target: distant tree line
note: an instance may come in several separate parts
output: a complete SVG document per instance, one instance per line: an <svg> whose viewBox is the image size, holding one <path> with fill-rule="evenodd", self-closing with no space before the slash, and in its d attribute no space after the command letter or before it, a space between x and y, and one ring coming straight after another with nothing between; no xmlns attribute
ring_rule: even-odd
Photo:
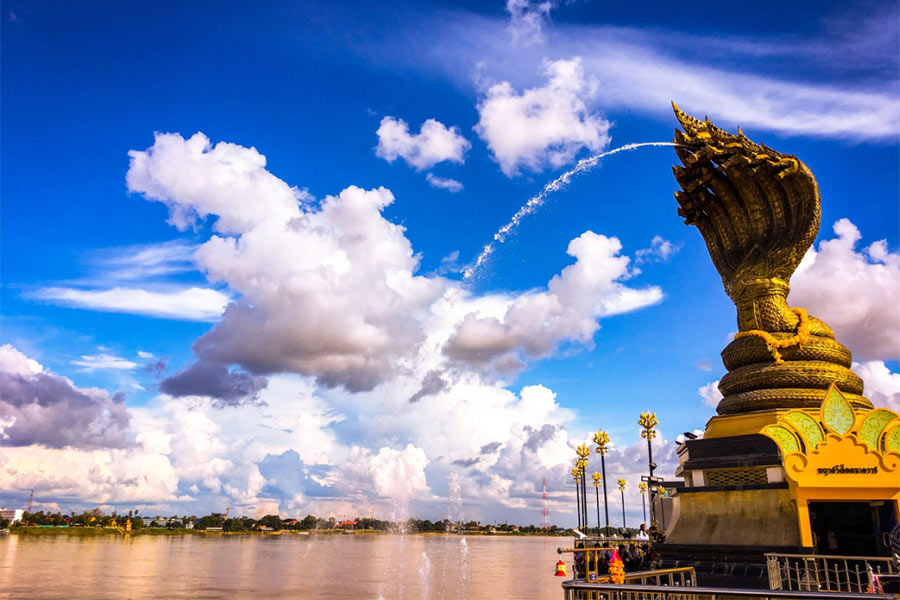
<svg viewBox="0 0 900 600"><path fill-rule="evenodd" d="M533 525L518 526L506 523L498 524L483 524L479 521L453 523L446 519L435 521L414 518L401 522L390 521L367 517L358 517L351 521L340 522L332 518L323 519L310 514L302 519L284 518L270 514L258 519L245 516L226 518L224 514L216 513L199 517L191 515L164 517L139 516L135 513L104 515L98 508L78 513L67 514L40 511L24 513L22 520L12 524L13 527L27 526L109 527L114 525L122 527L130 517L132 529L157 528L177 529L188 528L199 530L220 529L227 532L254 531L264 527L274 531L287 530L331 530L339 528L389 532L404 531L409 533L444 532L460 533L471 532L536 534L544 532L540 527ZM550 527L549 534L560 534L569 530L555 526ZM0 520L0 528L11 525Z"/></svg>

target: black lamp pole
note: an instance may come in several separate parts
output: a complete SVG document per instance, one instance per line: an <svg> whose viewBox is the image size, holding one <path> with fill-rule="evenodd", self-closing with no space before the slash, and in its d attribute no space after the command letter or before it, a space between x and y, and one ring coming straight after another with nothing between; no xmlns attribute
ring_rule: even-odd
<svg viewBox="0 0 900 600"><path fill-rule="evenodd" d="M650 504L651 522L655 521L655 517L654 494L656 490L656 485L653 478L653 474L656 466L652 458L652 439L656 437L656 432L653 428L659 424L655 414L648 411L641 414L638 423L643 429L640 436L647 440L648 446L648 461L649 473L648 486L650 494Z"/></svg>
<svg viewBox="0 0 900 600"><path fill-rule="evenodd" d="M596 452L600 454L601 458L601 469L604 492L605 524L604 535L608 535L609 531L609 520L608 497L605 466L605 455L608 451L606 446L609 442L609 437L607 433L602 430L598 430L594 435L593 440L597 445ZM599 517L598 519L598 528L599 526Z"/></svg>
<svg viewBox="0 0 900 600"><path fill-rule="evenodd" d="M579 530L582 526L582 519L581 508L580 487L577 479L576 481L576 499L578 515L578 524Z"/></svg>

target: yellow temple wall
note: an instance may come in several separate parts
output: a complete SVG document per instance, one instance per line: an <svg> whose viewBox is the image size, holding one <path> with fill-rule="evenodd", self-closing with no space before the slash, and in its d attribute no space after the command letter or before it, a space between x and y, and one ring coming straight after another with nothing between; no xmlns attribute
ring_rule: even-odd
<svg viewBox="0 0 900 600"><path fill-rule="evenodd" d="M679 493L675 496L676 502L674 520L667 534L667 542L678 544L724 544L742 546L801 546L801 534L798 525L797 506L791 499L789 489L761 489L757 490L738 490Z"/></svg>

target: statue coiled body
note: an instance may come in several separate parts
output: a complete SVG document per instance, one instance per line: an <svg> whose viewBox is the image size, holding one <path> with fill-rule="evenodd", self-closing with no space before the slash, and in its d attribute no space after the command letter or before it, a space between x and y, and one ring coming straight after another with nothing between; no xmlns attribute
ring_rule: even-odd
<svg viewBox="0 0 900 600"><path fill-rule="evenodd" d="M685 114L672 104L683 131L675 130L676 152L684 165L672 168L682 190L674 193L685 224L698 226L728 294L737 307L738 335L721 353L727 372L718 385L723 397L716 410L721 416L764 410L818 407L828 386L835 382L853 405L868 410L872 405L863 395L863 382L851 369L851 352L834 339L834 332L823 322L787 304L790 278L817 235L820 219L820 201L817 183L808 168L796 158L752 142L739 130L736 136Z"/></svg>

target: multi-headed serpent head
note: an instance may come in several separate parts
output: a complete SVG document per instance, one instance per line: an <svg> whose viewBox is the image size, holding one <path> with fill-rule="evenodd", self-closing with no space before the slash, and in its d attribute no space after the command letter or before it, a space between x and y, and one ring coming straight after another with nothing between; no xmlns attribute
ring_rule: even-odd
<svg viewBox="0 0 900 600"><path fill-rule="evenodd" d="M681 217L700 230L726 291L737 307L738 333L721 354L728 372L718 383L724 397L717 407L721 415L773 409L818 407L828 386L835 382L855 406L866 410L872 405L864 396L862 380L851 371L851 352L836 341L830 327L801 308L789 308L787 301L790 278L816 237L820 221L820 201L818 187L810 170L798 159L752 142L739 130L736 136L714 126L708 119L701 121L685 114L672 103L682 130L675 130L676 153L684 165L672 167L681 190L675 193Z"/></svg>
<svg viewBox="0 0 900 600"><path fill-rule="evenodd" d="M673 166L675 176L682 190L675 193L681 215L687 224L697 226L705 241L714 264L722 278L726 292L738 306L741 329L767 325L740 313L748 298L775 293L786 297L790 277L817 235L820 219L820 201L817 183L809 169L794 156L783 154L748 139L740 130L735 136L716 127L708 120L701 121L685 114L672 103L682 130L675 130L676 151L684 166Z"/></svg>

